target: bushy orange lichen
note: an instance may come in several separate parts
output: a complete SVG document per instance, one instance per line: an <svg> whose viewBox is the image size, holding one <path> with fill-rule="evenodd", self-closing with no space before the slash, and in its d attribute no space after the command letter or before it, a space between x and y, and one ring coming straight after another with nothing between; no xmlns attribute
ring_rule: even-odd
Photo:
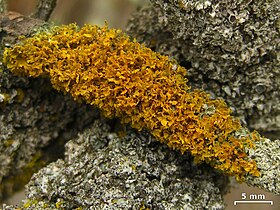
<svg viewBox="0 0 280 210"><path fill-rule="evenodd" d="M205 161L214 167L240 179L247 174L258 176L259 174L255 161L248 158L245 152L245 147L250 148L254 146L253 141L259 138L259 134L246 132L243 136L239 134L247 130L241 127L240 122L230 115L230 110L222 100L213 100L205 92L198 90L192 90L186 83L186 70L175 62L134 41L119 30L87 25L80 29L74 24L66 26L56 27L50 32L41 33L31 38L22 41L22 43L6 50L4 54L4 62L10 70L16 74L37 77L41 75L50 77L52 84L55 89L69 93L76 99L81 99L92 105L99 107L107 117L119 117L123 123L130 123L132 127L140 130L144 128L148 130L160 141L167 144L171 148L183 152L190 151L198 162Z"/></svg>

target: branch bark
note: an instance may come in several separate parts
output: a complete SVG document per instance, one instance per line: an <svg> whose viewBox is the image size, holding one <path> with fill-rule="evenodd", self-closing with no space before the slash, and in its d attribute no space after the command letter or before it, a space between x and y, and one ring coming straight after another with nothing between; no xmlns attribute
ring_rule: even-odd
<svg viewBox="0 0 280 210"><path fill-rule="evenodd" d="M32 16L32 17L36 19L40 19L46 21L50 18L51 14L56 6L57 0L39 0L36 7L36 10Z"/></svg>
<svg viewBox="0 0 280 210"><path fill-rule="evenodd" d="M0 28L1 32L0 37L0 42L1 46L0 47L0 51L1 53L3 49L1 47L14 45L18 40L19 37L23 35L25 36L29 36L32 32L33 30L42 26L46 24L44 21L28 17L26 17L18 13L14 12L8 12L4 14L0 14Z"/></svg>

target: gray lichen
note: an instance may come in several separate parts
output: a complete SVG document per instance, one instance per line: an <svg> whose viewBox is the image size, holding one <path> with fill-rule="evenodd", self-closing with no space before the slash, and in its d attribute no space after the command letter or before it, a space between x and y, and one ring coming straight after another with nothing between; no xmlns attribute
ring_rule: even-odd
<svg viewBox="0 0 280 210"><path fill-rule="evenodd" d="M6 70L0 72L0 124L1 131L0 140L0 201L5 196L7 196L24 184L30 178L32 171L37 170L51 157L50 151L46 147L51 148L51 144L58 146L59 141L62 143L74 136L95 118L97 112L87 106L77 104L71 97L58 94L52 90L49 82L43 79L39 80L35 80L24 78L16 77ZM79 124L74 123L79 120ZM47 156L46 151L50 153Z"/></svg>
<svg viewBox="0 0 280 210"><path fill-rule="evenodd" d="M256 159L257 165L261 173L261 177L254 177L248 176L246 182L247 184L272 192L277 195L280 195L280 140L276 140L272 141L266 138L262 138L261 140L256 142L256 149L249 149L247 152L250 158Z"/></svg>
<svg viewBox="0 0 280 210"><path fill-rule="evenodd" d="M247 123L249 127L261 131L280 131L280 46L280 5L278 0L235 1L229 0L165 0L151 0L152 6L142 9L134 15L128 26L128 33L156 51L172 56L188 69L188 78L193 87L208 90L213 96L225 99L232 109L235 115Z"/></svg>
<svg viewBox="0 0 280 210"><path fill-rule="evenodd" d="M46 207L56 207L58 202L66 209L74 209L80 207L86 209L190 209L224 209L222 194L227 182L227 178L222 176L206 165L195 166L189 154L183 155L170 149L154 140L149 134L136 134L135 131L128 130L126 137L118 137L117 134L110 131L108 126L100 121L96 121L93 126L85 131L77 138L68 142L66 145L65 158L52 163L35 174L28 185L26 190L27 198L24 209L33 209L44 203ZM36 201L34 205L31 201Z"/></svg>

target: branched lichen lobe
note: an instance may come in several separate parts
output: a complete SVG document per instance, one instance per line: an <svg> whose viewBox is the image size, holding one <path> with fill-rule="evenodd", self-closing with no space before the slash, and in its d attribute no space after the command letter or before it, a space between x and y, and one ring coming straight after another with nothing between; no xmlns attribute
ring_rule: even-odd
<svg viewBox="0 0 280 210"><path fill-rule="evenodd" d="M53 86L57 90L69 93L77 100L81 99L101 109L106 117L119 117L123 123L129 123L134 128L140 130L144 128L148 130L160 141L167 144L171 148L181 152L190 151L197 162L205 161L214 167L241 180L248 174L259 176L255 161L249 158L245 152L245 148L254 148L254 140L259 140L259 134L255 132L251 133L241 126L239 121L231 116L231 112L224 101L211 99L207 93L199 90L193 90L187 85L186 70L174 61L169 60L167 56L163 56L140 44L135 41L131 41L129 37L119 30L87 25L80 29L74 24L66 26L52 28L51 32L44 32L26 40L10 49L6 49L4 56L4 63L14 74L36 77L44 75L49 76ZM245 135L239 135L242 131L245 131Z"/></svg>

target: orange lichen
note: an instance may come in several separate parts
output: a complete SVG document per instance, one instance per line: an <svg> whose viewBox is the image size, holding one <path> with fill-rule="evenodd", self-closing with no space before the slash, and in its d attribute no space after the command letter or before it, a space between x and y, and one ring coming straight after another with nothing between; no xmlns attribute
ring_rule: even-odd
<svg viewBox="0 0 280 210"><path fill-rule="evenodd" d="M40 33L32 38L27 39L10 49L6 49L4 56L4 62L14 74L36 77L43 75L49 77L55 89L71 94L76 100L81 99L101 109L106 117L119 117L123 123L130 123L132 127L140 130L144 128L150 131L156 139L181 152L190 151L197 162L205 161L214 167L230 175L234 175L241 180L247 173L258 177L259 173L255 161L248 158L245 152L245 148L254 147L253 141L259 139L259 135L255 133L249 133L246 129L242 128L239 121L231 116L231 112L223 100L211 100L208 94L200 90L193 90L187 85L186 70L175 62L170 60L165 56L159 54L129 38L119 30L87 25L80 29L75 24L66 26L56 27L50 32ZM245 131L245 135L237 134Z"/></svg>

